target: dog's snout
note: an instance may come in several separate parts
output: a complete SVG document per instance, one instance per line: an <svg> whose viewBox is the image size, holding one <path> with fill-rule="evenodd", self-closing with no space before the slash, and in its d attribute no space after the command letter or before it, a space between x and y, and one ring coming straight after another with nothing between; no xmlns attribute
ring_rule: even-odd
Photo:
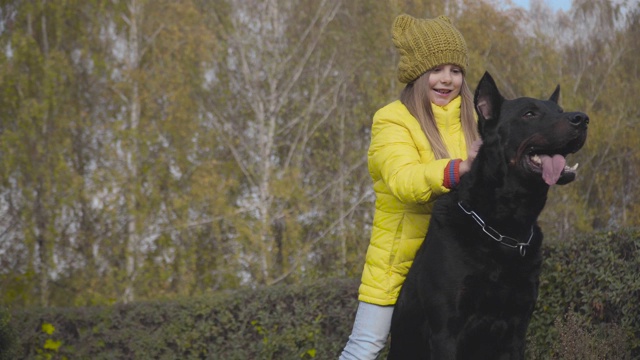
<svg viewBox="0 0 640 360"><path fill-rule="evenodd" d="M577 126L586 127L589 123L589 118L586 114L579 112L572 114L569 120L572 125Z"/></svg>

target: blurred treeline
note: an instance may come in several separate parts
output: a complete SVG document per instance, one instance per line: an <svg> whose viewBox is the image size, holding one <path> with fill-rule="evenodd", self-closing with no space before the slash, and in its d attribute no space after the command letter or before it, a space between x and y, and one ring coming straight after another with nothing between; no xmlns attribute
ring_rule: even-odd
<svg viewBox="0 0 640 360"><path fill-rule="evenodd" d="M395 76L397 56L389 35L393 17L404 12L420 18L447 14L464 35L470 48L470 68L466 78L473 89L485 70L492 72L505 96L548 97L558 83L562 87L561 102L565 109L586 111L592 118L587 146L568 160L580 163L578 180L569 186L552 188L542 222L547 241L564 241L579 233L639 225L640 83L640 12L638 1L574 0L570 11L554 13L541 2L534 0L530 11L506 6L505 1L319 0L1 0L0 15L0 303L16 307L67 305L80 306L197 295L237 287L301 282L306 279L359 276L369 236L374 199L365 161L373 112L398 97L401 87Z"/></svg>

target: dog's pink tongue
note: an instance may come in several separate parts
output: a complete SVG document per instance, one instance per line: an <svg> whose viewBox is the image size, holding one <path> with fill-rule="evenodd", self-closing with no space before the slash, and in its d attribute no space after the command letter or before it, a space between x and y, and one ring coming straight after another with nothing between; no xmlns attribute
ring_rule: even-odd
<svg viewBox="0 0 640 360"><path fill-rule="evenodd" d="M547 155L539 155L543 169L542 173L544 181L549 185L554 185L558 180L565 166L566 162L565 158L560 155L553 155L552 157Z"/></svg>

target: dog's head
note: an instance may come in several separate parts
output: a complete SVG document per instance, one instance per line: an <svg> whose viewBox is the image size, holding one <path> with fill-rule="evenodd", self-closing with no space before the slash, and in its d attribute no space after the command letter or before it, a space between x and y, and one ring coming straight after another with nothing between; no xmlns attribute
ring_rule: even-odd
<svg viewBox="0 0 640 360"><path fill-rule="evenodd" d="M565 158L568 154L577 152L585 143L589 119L586 114L579 112L566 112L558 105L559 85L548 100L542 100L525 97L508 100L501 95L491 75L487 71L480 81L475 91L474 102L478 117L478 128L485 147L494 142L503 152L504 165L510 170L527 179L539 179L549 185L557 184L563 185L575 180L577 164L572 167L567 167Z"/></svg>

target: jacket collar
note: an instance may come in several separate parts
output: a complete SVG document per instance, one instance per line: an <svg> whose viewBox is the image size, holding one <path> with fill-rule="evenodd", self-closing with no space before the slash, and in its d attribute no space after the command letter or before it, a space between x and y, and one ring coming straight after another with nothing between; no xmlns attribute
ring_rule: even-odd
<svg viewBox="0 0 640 360"><path fill-rule="evenodd" d="M448 104L444 106L440 106L432 103L432 109L438 128L447 128L453 125L460 125L460 119L461 96L459 95Z"/></svg>

